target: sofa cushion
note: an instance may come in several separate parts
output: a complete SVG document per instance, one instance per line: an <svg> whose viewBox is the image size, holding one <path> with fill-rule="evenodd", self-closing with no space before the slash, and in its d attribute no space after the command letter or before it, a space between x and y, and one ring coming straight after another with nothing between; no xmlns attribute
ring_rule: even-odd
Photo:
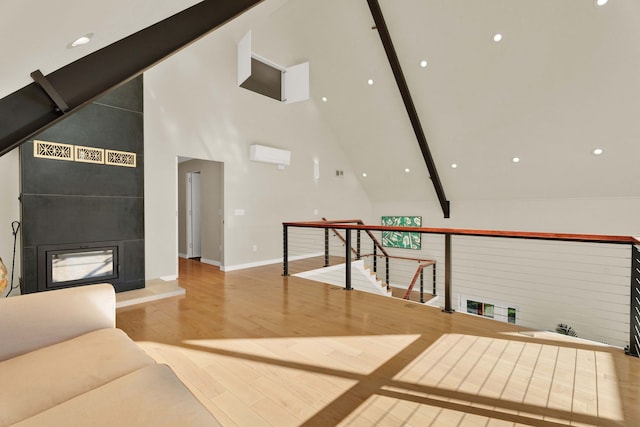
<svg viewBox="0 0 640 427"><path fill-rule="evenodd" d="M141 369L63 403L16 424L16 427L43 426L52 427L95 426L221 426L218 422L181 382L168 366L156 364Z"/></svg>
<svg viewBox="0 0 640 427"><path fill-rule="evenodd" d="M115 327L115 294L113 286L106 284L96 284L21 295L8 298L0 298L0 318L6 327L0 328L0 362L43 347L65 341L95 330Z"/></svg>
<svg viewBox="0 0 640 427"><path fill-rule="evenodd" d="M54 345L46 347L0 362L0 377L3 385L0 389L0 426L15 423L105 384L147 365L155 364L154 360L145 353L121 330L112 328L98 330Z"/></svg>

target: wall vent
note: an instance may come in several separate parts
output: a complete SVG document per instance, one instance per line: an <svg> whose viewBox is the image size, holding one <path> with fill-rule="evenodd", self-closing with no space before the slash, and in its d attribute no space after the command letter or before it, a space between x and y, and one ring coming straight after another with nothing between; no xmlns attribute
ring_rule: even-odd
<svg viewBox="0 0 640 427"><path fill-rule="evenodd" d="M74 161L74 154L73 145L46 141L34 140L34 157L52 159L71 161Z"/></svg>
<svg viewBox="0 0 640 427"><path fill-rule="evenodd" d="M104 164L105 162L104 149L89 147L79 146L75 146L75 161L80 162L100 164Z"/></svg>
<svg viewBox="0 0 640 427"><path fill-rule="evenodd" d="M136 168L136 153L112 150L105 150L106 158L105 164L109 165L129 167Z"/></svg>

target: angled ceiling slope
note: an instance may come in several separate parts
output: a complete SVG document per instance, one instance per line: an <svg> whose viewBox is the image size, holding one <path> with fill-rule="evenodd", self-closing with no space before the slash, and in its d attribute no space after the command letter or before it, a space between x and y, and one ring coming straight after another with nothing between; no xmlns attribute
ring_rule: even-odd
<svg viewBox="0 0 640 427"><path fill-rule="evenodd" d="M434 189L436 193L443 212L444 218L450 218L450 202L448 201L434 161L425 135L408 86L397 55L378 0L367 0L368 4L379 34L395 79L406 109L429 173Z"/></svg>
<svg viewBox="0 0 640 427"><path fill-rule="evenodd" d="M32 75L35 81L0 100L0 157L34 135L49 127L111 89L143 72L150 67L264 0L238 0L231 2L206 0L78 60L46 76L35 70Z"/></svg>

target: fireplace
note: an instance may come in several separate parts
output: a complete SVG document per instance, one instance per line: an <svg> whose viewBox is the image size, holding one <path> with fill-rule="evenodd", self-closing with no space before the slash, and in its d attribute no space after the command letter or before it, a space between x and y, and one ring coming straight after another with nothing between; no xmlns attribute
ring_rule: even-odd
<svg viewBox="0 0 640 427"><path fill-rule="evenodd" d="M80 109L33 138L48 143L53 147L65 144L69 147L67 158L41 156L40 146L31 139L20 146L20 189L22 233L22 293L31 293L66 287L102 282L112 283L117 293L145 287L144 173L143 77L141 75ZM100 162L100 157L86 156L87 152L98 154L103 151L135 153L135 164L108 161L108 155Z"/></svg>
<svg viewBox="0 0 640 427"><path fill-rule="evenodd" d="M96 283L108 282L116 285L121 281L120 274L120 258L123 253L123 242L94 242L85 243L54 245L38 245L38 291Z"/></svg>

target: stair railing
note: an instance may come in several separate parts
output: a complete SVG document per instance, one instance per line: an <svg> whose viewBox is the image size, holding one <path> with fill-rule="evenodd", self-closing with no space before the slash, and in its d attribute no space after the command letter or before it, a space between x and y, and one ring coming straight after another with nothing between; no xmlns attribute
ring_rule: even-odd
<svg viewBox="0 0 640 427"><path fill-rule="evenodd" d="M433 294L435 297L435 267L436 263L433 259L419 264L415 274L403 298L407 300L409 299L418 277L420 278L420 302L424 303L423 274L424 268L433 265L434 268L433 273L434 281L433 285L434 287Z"/></svg>
<svg viewBox="0 0 640 427"><path fill-rule="evenodd" d="M373 269L374 273L377 273L377 251L380 250L380 251L386 259L387 272L389 263L388 259L390 256L382 245L370 230L364 230L373 243ZM330 221L323 217L322 221L329 224L347 224L351 223L359 225L365 225L361 219L349 220L334 220ZM360 241L360 230L357 230L357 243L356 248L351 247L351 251L356 255L356 259L360 259L362 256L360 248L361 248ZM329 242L328 229L325 229L325 266L329 266ZM341 235L337 229L333 228L329 229L347 246L347 240ZM388 273L387 273L386 282L388 285L389 279Z"/></svg>
<svg viewBox="0 0 640 427"><path fill-rule="evenodd" d="M324 254L325 258L325 267L329 266L329 230L332 232L342 241L344 245L347 245L347 240L339 233L337 229L333 228L326 228L325 231L325 250ZM322 221L329 223L356 223L361 220L339 221L330 221L325 218L322 218ZM360 259L359 248L358 250L349 245L351 248L352 253L356 254L356 259ZM358 238L359 236L359 230L358 232Z"/></svg>
<svg viewBox="0 0 640 427"><path fill-rule="evenodd" d="M373 262L373 272L377 275L377 257L385 257L385 284L388 291L391 291L390 282L390 259L394 259L416 261L420 263L416 272L403 298L408 300L418 277L420 277L420 302L424 304L423 270L426 267L433 266L433 286L432 295L436 297L436 261L434 260L395 256L390 255L369 229L364 230L373 243L373 254L361 254L360 235L361 230L357 230L357 239L356 248L351 247L351 252L356 255L357 261L363 257L372 256ZM325 229L325 267L329 265L329 253L328 230L330 230L347 246L347 240L335 227L330 229ZM334 220L330 221L323 217L322 221L329 224L355 224L365 226L364 222L360 219L350 220ZM376 254L379 249L382 255Z"/></svg>

